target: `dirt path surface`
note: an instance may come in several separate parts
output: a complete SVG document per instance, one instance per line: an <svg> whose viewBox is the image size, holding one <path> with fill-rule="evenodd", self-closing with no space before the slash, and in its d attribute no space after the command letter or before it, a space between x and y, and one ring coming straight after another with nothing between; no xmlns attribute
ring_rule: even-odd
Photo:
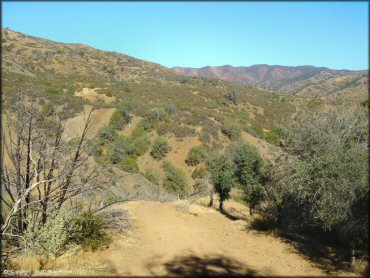
<svg viewBox="0 0 370 278"><path fill-rule="evenodd" d="M74 117L66 120L65 125L65 131L63 134L63 139L69 140L81 136L83 129L87 119L88 115L92 108L92 106L88 105L84 105L84 111L80 113ZM89 133L86 135L89 139L93 138L98 133L99 129L109 122L111 116L115 110L115 108L100 108L94 110L92 114L92 122Z"/></svg>
<svg viewBox="0 0 370 278"><path fill-rule="evenodd" d="M230 275L252 275L307 276L326 275L323 271L315 266L307 259L301 255L290 245L274 237L244 230L246 221L239 220L233 221L214 209L193 204L189 205L188 201L179 201L168 203L137 201L117 206L128 210L132 218L133 226L127 235L115 235L112 243L108 249L94 252L86 252L78 254L78 262L73 263L74 267L93 266L95 270L99 270L106 274L113 273L120 275L170 275L193 276L219 274ZM229 211L233 209L233 200L224 205ZM244 206L238 205L246 210Z"/></svg>

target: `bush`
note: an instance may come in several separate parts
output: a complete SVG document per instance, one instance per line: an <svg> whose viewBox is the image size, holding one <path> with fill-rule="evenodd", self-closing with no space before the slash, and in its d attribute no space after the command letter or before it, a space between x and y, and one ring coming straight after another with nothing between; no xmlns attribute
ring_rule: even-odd
<svg viewBox="0 0 370 278"><path fill-rule="evenodd" d="M105 234L103 230L104 228L104 220L102 215L96 215L90 211L85 211L76 218L73 222L74 226L71 234L71 241L82 245L86 249L90 249L94 251L101 246L107 246L111 242L111 238Z"/></svg>
<svg viewBox="0 0 370 278"><path fill-rule="evenodd" d="M29 244L29 252L37 254L42 254L47 256L56 257L60 255L67 250L69 246L75 245L79 245L87 249L95 250L102 245L108 245L111 240L104 232L103 218L94 214L93 212L87 211L77 214L72 211L63 211L53 216L50 216L44 225L42 225L37 218L29 225L25 235Z"/></svg>
<svg viewBox="0 0 370 278"><path fill-rule="evenodd" d="M119 136L115 138L115 140L108 146L107 153L107 154L111 162L115 164L122 160L125 156L127 156L131 155L134 151L134 146L131 139L121 136Z"/></svg>
<svg viewBox="0 0 370 278"><path fill-rule="evenodd" d="M139 169L137 162L137 158L134 156L125 156L118 164L121 170L132 173L136 173L140 170Z"/></svg>
<svg viewBox="0 0 370 278"><path fill-rule="evenodd" d="M176 123L162 123L158 129L158 134L160 135L164 135L169 133L173 133L176 137L177 138L182 138L194 136L196 135L196 133L194 129L187 126L182 126Z"/></svg>
<svg viewBox="0 0 370 278"><path fill-rule="evenodd" d="M195 179L199 179L207 177L208 173L207 169L204 167L197 167L197 169L196 167L192 173L191 177L195 180Z"/></svg>
<svg viewBox="0 0 370 278"><path fill-rule="evenodd" d="M110 142L114 141L114 140L118 135L114 128L113 128L109 126L103 126L98 132L97 138L101 140L99 142L102 144L106 144Z"/></svg>
<svg viewBox="0 0 370 278"><path fill-rule="evenodd" d="M131 121L131 117L129 112L128 109L121 108L117 108L115 112L112 115L108 124L111 128L120 130L121 129L127 124Z"/></svg>
<svg viewBox="0 0 370 278"><path fill-rule="evenodd" d="M58 214L53 217L49 217L48 221L43 226L37 221L34 223L30 223L26 232L25 237L29 245L29 250L31 253L42 254L47 256L56 257L62 253L66 248L67 243L70 241L70 234L73 227L72 222L74 214L68 211L65 211Z"/></svg>
<svg viewBox="0 0 370 278"><path fill-rule="evenodd" d="M190 166L195 166L197 165L205 159L207 152L207 148L203 145L201 146L193 147L190 149L188 154L185 160L186 164Z"/></svg>
<svg viewBox="0 0 370 278"><path fill-rule="evenodd" d="M145 118L141 120L137 125L138 128L141 128L145 130L145 131L149 131L153 128L152 124L149 119Z"/></svg>
<svg viewBox="0 0 370 278"><path fill-rule="evenodd" d="M225 135L229 137L230 140L236 140L240 138L241 136L241 128L239 124L230 120L225 120L223 123L222 127L222 131Z"/></svg>
<svg viewBox="0 0 370 278"><path fill-rule="evenodd" d="M251 126L251 128L259 138L264 138L264 132L262 127L259 123L253 122Z"/></svg>
<svg viewBox="0 0 370 278"><path fill-rule="evenodd" d="M147 179L151 182L155 184L159 185L161 180L162 176L160 172L153 169L147 169L144 175L146 179Z"/></svg>
<svg viewBox="0 0 370 278"><path fill-rule="evenodd" d="M353 244L361 247L368 243L368 210L369 206L368 159L368 117L367 110L360 106L352 110L330 107L328 113L305 113L299 114L289 127L284 130L284 149L291 155L280 159L267 174L268 180L266 184L267 188L275 198L271 198L280 224L297 231L303 229L323 235L349 246Z"/></svg>
<svg viewBox="0 0 370 278"><path fill-rule="evenodd" d="M165 188L171 192L178 193L180 198L182 198L186 196L187 190L187 182L186 177L183 171L179 168L175 167L172 163L168 162L164 162L163 167L165 176L163 184Z"/></svg>
<svg viewBox="0 0 370 278"><path fill-rule="evenodd" d="M271 144L278 145L279 142L281 137L280 138L279 134L272 130L271 130L264 134L264 136L265 140Z"/></svg>
<svg viewBox="0 0 370 278"><path fill-rule="evenodd" d="M158 160L163 159L171 149L168 143L165 139L161 137L157 137L154 142L153 144L151 153L152 157Z"/></svg>
<svg viewBox="0 0 370 278"><path fill-rule="evenodd" d="M95 139L90 141L88 145L88 151L89 155L91 155L97 157L101 156L103 152L102 145L102 140L98 138Z"/></svg>
<svg viewBox="0 0 370 278"><path fill-rule="evenodd" d="M142 128L140 127L136 127L133 131L131 137L133 141L134 150L134 154L138 156L140 156L144 154L148 151L150 143L151 143L150 139L150 135Z"/></svg>
<svg viewBox="0 0 370 278"><path fill-rule="evenodd" d="M164 121L168 116L167 112L164 109L160 108L152 108L147 112L146 117L152 124L155 121Z"/></svg>

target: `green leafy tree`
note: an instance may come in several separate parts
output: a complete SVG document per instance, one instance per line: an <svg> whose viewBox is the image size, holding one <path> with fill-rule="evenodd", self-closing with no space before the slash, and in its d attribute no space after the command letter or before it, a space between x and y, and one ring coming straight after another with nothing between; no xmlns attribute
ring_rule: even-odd
<svg viewBox="0 0 370 278"><path fill-rule="evenodd" d="M367 110L363 107L359 106L353 109L329 107L328 113L317 113L301 112L297 117L283 133L283 146L288 155L277 161L267 176L266 191L275 205L278 216L283 224L294 229L304 229L314 231L330 237L350 246L362 246L368 242L368 203L369 199L368 166L368 150L367 146L368 128L368 119Z"/></svg>
<svg viewBox="0 0 370 278"><path fill-rule="evenodd" d="M223 202L228 199L229 199L230 195L230 191L235 182L234 171L235 171L231 162L225 155L221 155L221 156L217 158L210 162L209 166L211 174L211 178L215 191L219 196L219 202L220 200L219 207L220 211L223 212Z"/></svg>
<svg viewBox="0 0 370 278"><path fill-rule="evenodd" d="M262 160L256 148L250 145L246 142L241 142L232 146L227 150L230 154L233 159L235 166L235 175L244 192L244 196L245 200L249 205L250 213L252 216L254 208L264 199L263 189L260 184L262 176L261 172Z"/></svg>

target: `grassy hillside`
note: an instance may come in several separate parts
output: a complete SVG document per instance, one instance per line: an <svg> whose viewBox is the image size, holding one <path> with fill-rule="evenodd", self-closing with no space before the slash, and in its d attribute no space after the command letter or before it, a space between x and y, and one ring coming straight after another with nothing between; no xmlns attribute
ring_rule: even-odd
<svg viewBox="0 0 370 278"><path fill-rule="evenodd" d="M97 93L115 97L115 101L109 104L102 102L92 103L97 107L115 107L116 103L123 99L135 103L134 115L143 116L149 108L173 106L176 111L176 116L168 124L183 125L213 129L215 134L223 121L228 118L241 124L246 131L249 127L255 127L269 129L282 122L296 111L291 96L276 96L252 86L240 84L235 84L214 79L186 77L179 76L169 69L153 63L143 61L121 54L102 51L83 45L58 43L47 40L29 36L9 30L3 30L3 64L4 108L8 107L14 100L15 92L23 87L30 89L30 83L39 96L47 101L60 102L69 107L67 118L82 110L82 104L88 104L89 100L76 96L76 92L80 91L84 88L98 88ZM230 102L229 95L230 90L236 90L237 103Z"/></svg>

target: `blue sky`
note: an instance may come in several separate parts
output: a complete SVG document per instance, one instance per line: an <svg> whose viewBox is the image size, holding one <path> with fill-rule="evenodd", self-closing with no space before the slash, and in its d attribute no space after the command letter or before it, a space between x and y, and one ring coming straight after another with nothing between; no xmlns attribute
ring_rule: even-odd
<svg viewBox="0 0 370 278"><path fill-rule="evenodd" d="M210 65L216 66L221 65L247 66L255 64L286 65L290 66L303 65L325 66L336 69L368 69L368 2L209 2L62 2L3 2L2 26L31 35L61 42L82 43L100 49L119 52L138 58L158 63L170 67L177 66L200 67Z"/></svg>

